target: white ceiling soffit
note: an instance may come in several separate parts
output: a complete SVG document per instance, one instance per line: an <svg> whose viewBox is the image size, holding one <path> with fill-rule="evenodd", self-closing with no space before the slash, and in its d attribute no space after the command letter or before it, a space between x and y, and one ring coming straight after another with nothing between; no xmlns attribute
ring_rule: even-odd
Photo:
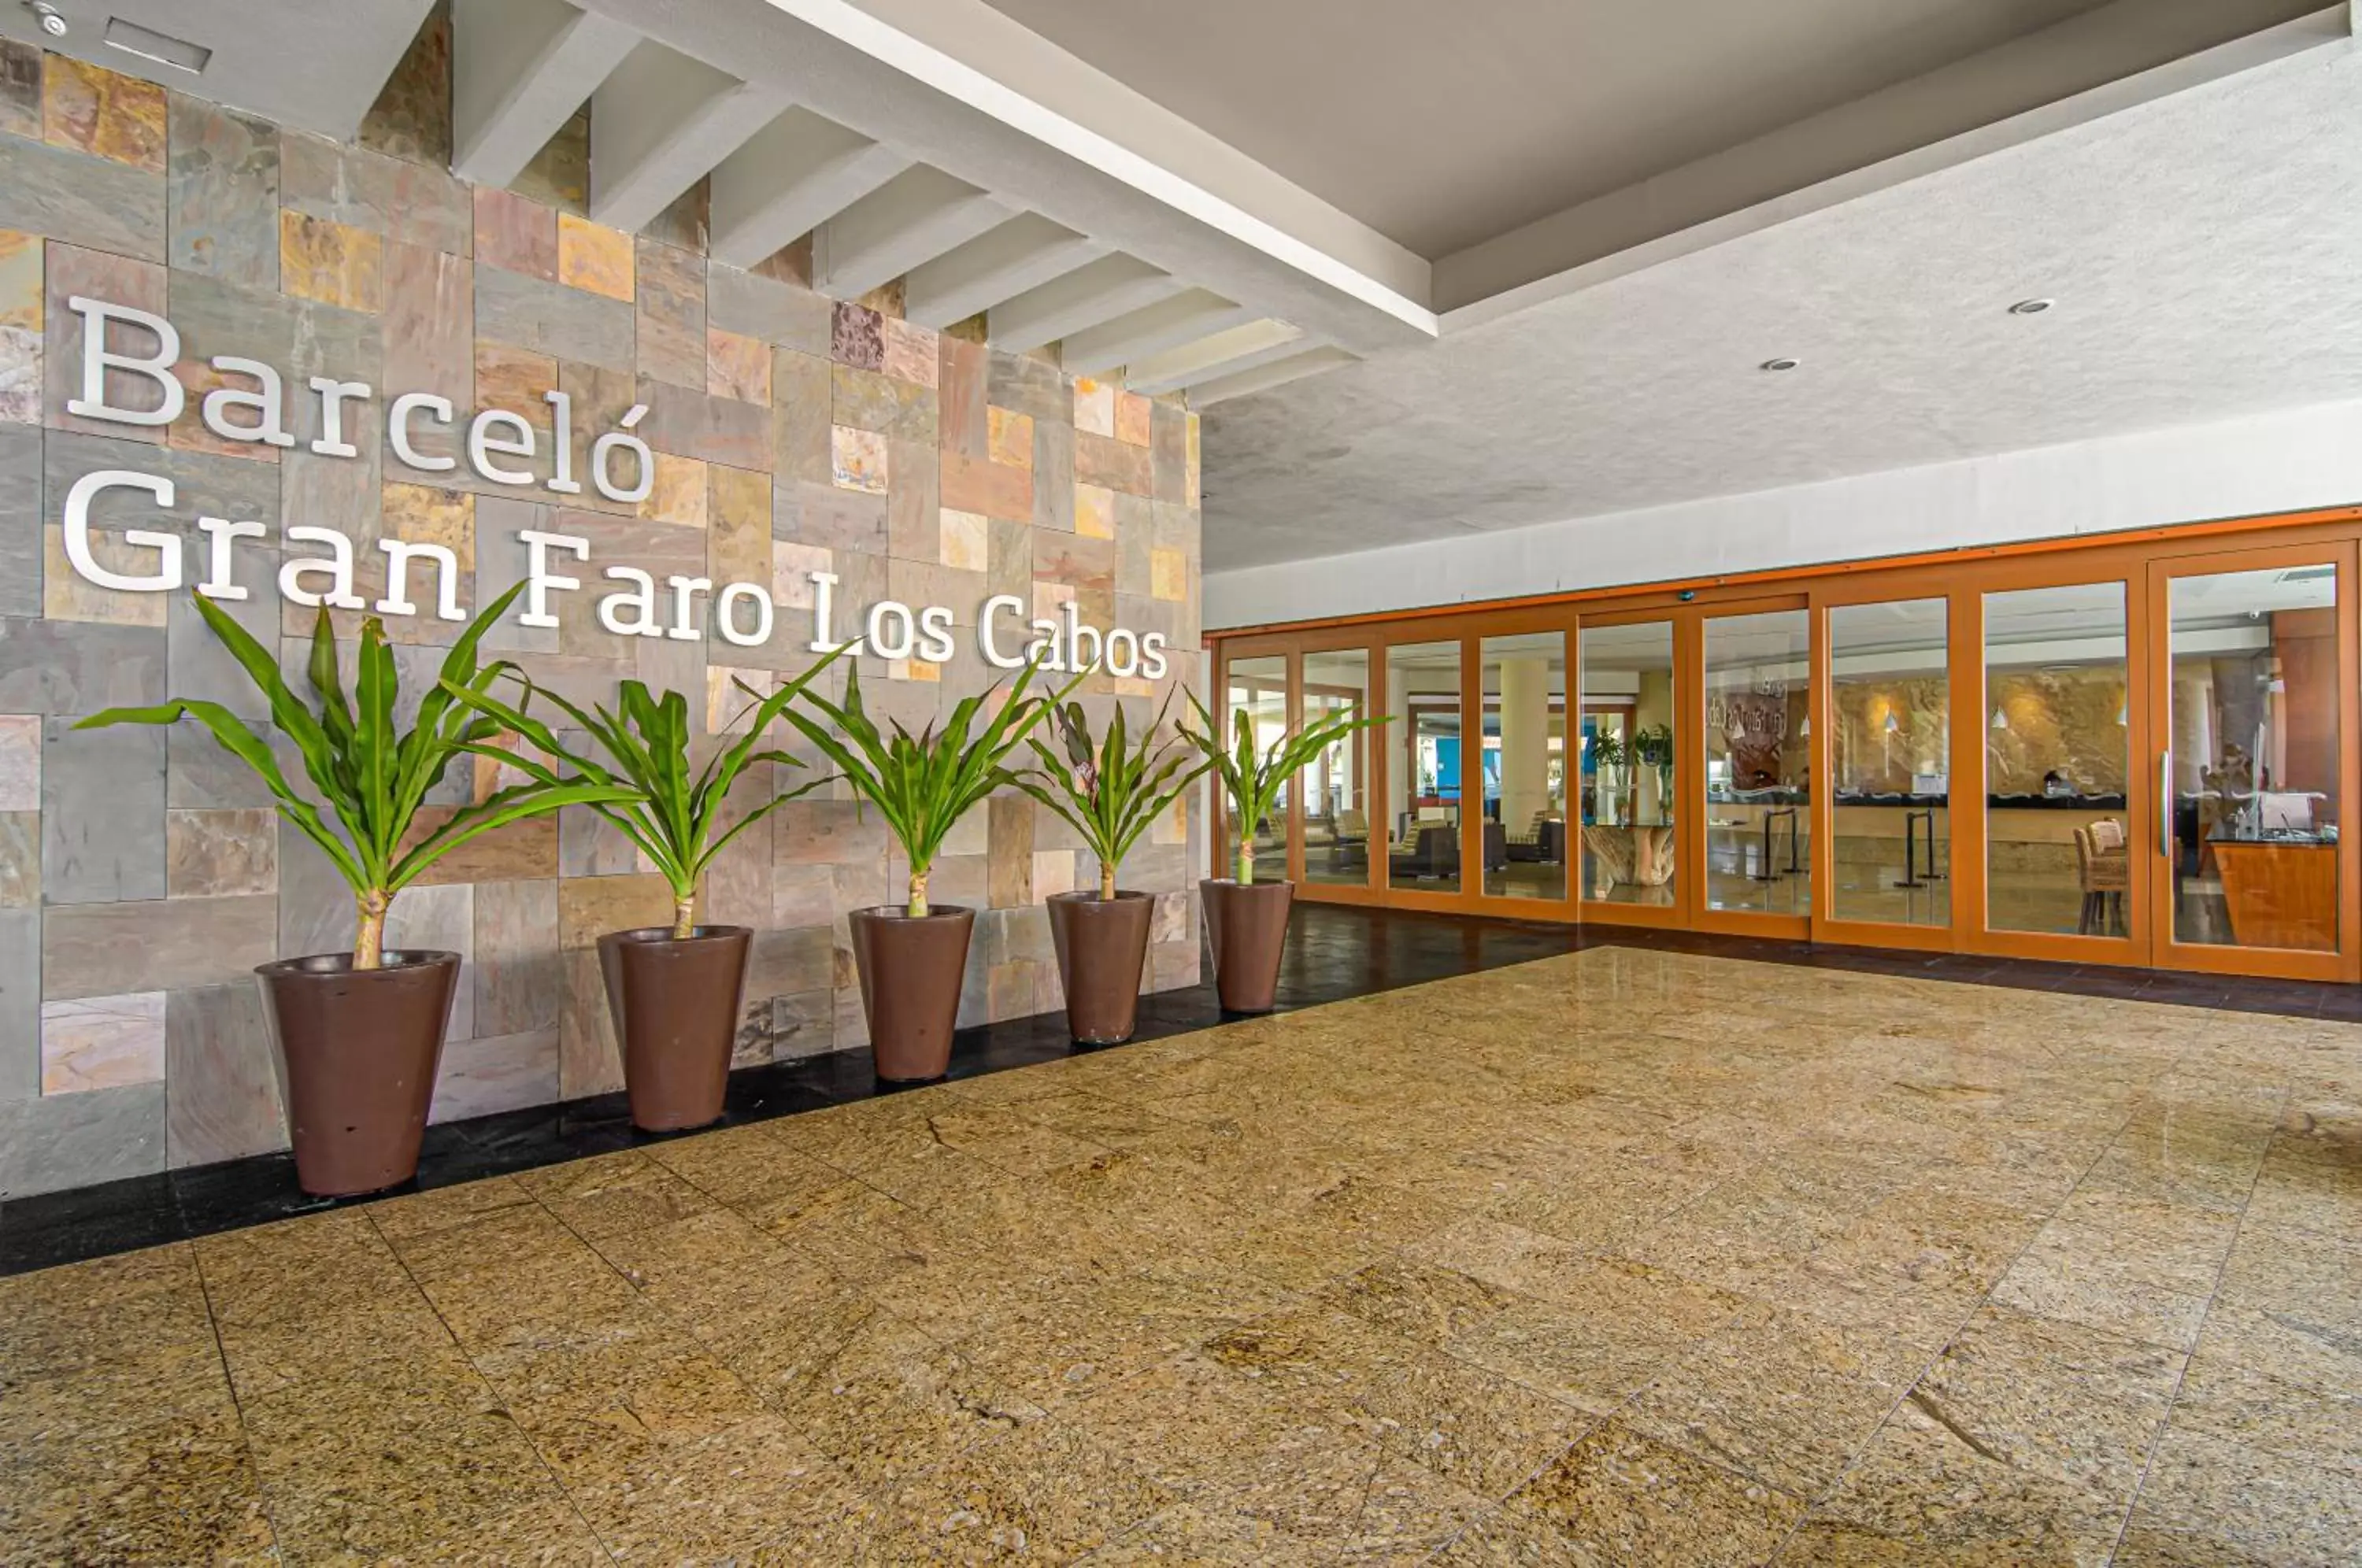
<svg viewBox="0 0 2362 1568"><path fill-rule="evenodd" d="M0 0L0 34L244 110L282 124L341 140L352 138L433 6L431 0L51 0L69 28L63 38L45 35L30 8L17 0ZM206 52L202 70L184 70L107 42L108 24L116 19Z"/></svg>
<svg viewBox="0 0 2362 1568"><path fill-rule="evenodd" d="M1432 295L1446 332L1481 324L1744 235L2318 47L2353 31L2356 0L2313 11L2313 0L2119 0L1582 204L1435 260Z"/></svg>
<svg viewBox="0 0 2362 1568"><path fill-rule="evenodd" d="M976 1L716 0L689 7L666 0L580 0L580 8L647 39L608 75L606 93L630 71L646 74L633 96L657 100L643 123L675 127L673 141L696 151L665 164L668 185L688 164L714 154L716 255L744 266L796 237L789 227L818 228L816 282L833 293L907 275L929 320L950 321L950 309L991 312L997 343L1005 308L1111 260L1174 280L1164 295L1200 290L1243 315L1205 318L1204 335L1264 316L1295 322L1308 338L1360 354L1431 340L1436 322L1424 304L1427 264L1274 177ZM656 48L734 83L748 111L712 128L694 125L676 94L690 72L643 64ZM1148 127L1242 187L1259 181L1257 211L1152 158L1098 127L1123 123ZM1051 337L1001 344L1018 349L1100 327L1157 302L1134 291L1094 315L1069 301ZM789 113L807 116L784 157L771 144ZM707 105L734 90L708 79ZM507 6L513 0L457 0L461 6Z"/></svg>

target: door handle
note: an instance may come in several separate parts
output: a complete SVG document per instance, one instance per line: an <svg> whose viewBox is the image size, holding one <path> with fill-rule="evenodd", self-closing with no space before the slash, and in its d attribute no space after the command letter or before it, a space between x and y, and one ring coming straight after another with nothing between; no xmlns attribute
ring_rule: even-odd
<svg viewBox="0 0 2362 1568"><path fill-rule="evenodd" d="M2174 852L2171 767L2172 762L2170 749L2159 753L2158 807L2159 818L2158 847L2160 855L2170 859Z"/></svg>

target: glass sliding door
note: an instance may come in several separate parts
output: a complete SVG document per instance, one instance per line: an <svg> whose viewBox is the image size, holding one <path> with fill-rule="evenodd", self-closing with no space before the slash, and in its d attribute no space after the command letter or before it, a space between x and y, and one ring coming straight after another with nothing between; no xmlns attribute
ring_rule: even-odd
<svg viewBox="0 0 2362 1568"><path fill-rule="evenodd" d="M1709 617L1704 623L1706 909L1807 916L1812 907L1810 833L1813 763L1810 738L1811 648L1809 612L1798 609Z"/></svg>
<svg viewBox="0 0 2362 1568"><path fill-rule="evenodd" d="M1250 717L1258 753L1267 748L1287 732L1287 659L1286 655L1268 655L1229 661L1224 737L1233 735L1237 720L1230 715L1244 712ZM1290 787L1286 787L1261 822L1241 824L1232 818L1225 823L1225 846L1234 862L1238 845L1251 837L1254 849L1255 875L1258 880L1287 880L1287 834ZM1234 873L1235 865L1225 867L1226 873Z"/></svg>
<svg viewBox="0 0 2362 1568"><path fill-rule="evenodd" d="M1306 882L1331 885L1367 886L1371 878L1372 812L1369 792L1370 731L1363 728L1334 741L1305 768L1300 782L1304 802L1304 874ZM1308 727L1337 713L1365 716L1369 703L1370 655L1365 649L1307 652L1302 657L1302 714Z"/></svg>
<svg viewBox="0 0 2362 1568"><path fill-rule="evenodd" d="M1562 901L1567 889L1567 667L1563 632L1487 637L1483 643L1484 893L1488 896Z"/></svg>
<svg viewBox="0 0 2362 1568"><path fill-rule="evenodd" d="M1949 924L1950 761L1948 600L1936 598L1833 606L1828 610L1830 758L1833 821L1829 914L1838 920L1933 926Z"/></svg>
<svg viewBox="0 0 2362 1568"><path fill-rule="evenodd" d="M1389 751L1385 778L1387 809L1384 818L1387 886L1401 891L1457 894L1462 886L1461 826L1464 806L1468 734L1462 716L1462 644L1456 640L1393 646L1386 650L1385 692L1391 722L1382 727Z"/></svg>
<svg viewBox="0 0 2362 1568"><path fill-rule="evenodd" d="M2130 780L2126 598L2124 582L2103 581L1985 593L1982 605L1986 927L1991 931L2128 937L2132 934L2128 790Z"/></svg>
<svg viewBox="0 0 2362 1568"><path fill-rule="evenodd" d="M2158 932L2173 948L2258 949L2333 955L2341 948L2342 707L2351 690L2341 679L2341 552L2331 546L2315 554L2273 552L2265 564L2205 570L2162 562L2166 681L2157 777L2166 801L2156 848L2165 860ZM2183 962L2185 954L2160 955L2159 962Z"/></svg>
<svg viewBox="0 0 2362 1568"><path fill-rule="evenodd" d="M1677 902L1676 843L1673 829L1674 737L1681 728L1676 721L1674 627L1669 620L1650 620L1626 624L1582 624L1578 637L1579 700L1570 704L1578 726L1569 740L1574 755L1567 811L1578 840L1578 883L1583 900L1603 904L1671 908Z"/></svg>

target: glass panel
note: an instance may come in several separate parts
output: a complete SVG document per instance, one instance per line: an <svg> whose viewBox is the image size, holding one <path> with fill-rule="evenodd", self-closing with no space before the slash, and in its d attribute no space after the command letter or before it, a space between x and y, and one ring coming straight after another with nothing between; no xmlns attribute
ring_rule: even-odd
<svg viewBox="0 0 2362 1568"><path fill-rule="evenodd" d="M1462 736L1461 690L1461 644L1453 641L1394 646L1386 651L1386 701L1393 720L1384 727L1390 747L1387 775L1388 880L1392 887L1428 892L1457 892L1461 886L1459 824L1462 812Z"/></svg>
<svg viewBox="0 0 2362 1568"><path fill-rule="evenodd" d="M1224 723L1226 738L1234 734L1235 721L1228 715L1242 711L1252 715L1258 753L1268 748L1286 732L1286 657L1275 655L1231 660L1228 668L1228 704ZM1286 842L1288 787L1284 787L1264 819L1251 827L1257 880L1285 880L1287 876ZM1233 818L1229 822L1227 843L1233 856L1242 840L1242 827Z"/></svg>
<svg viewBox="0 0 2362 1568"><path fill-rule="evenodd" d="M1831 914L1840 919L1940 926L1949 922L1948 778L1949 757L1947 600L1936 599L1832 607L1829 613L1834 832Z"/></svg>
<svg viewBox="0 0 2362 1568"><path fill-rule="evenodd" d="M2339 709L2336 569L2324 564L2175 578L2169 583L2174 938L2182 943L2325 951L2338 947Z"/></svg>
<svg viewBox="0 0 2362 1568"><path fill-rule="evenodd" d="M1707 888L1708 908L1800 915L1810 911L1810 616L1802 609L1708 619L1705 624Z"/></svg>
<svg viewBox="0 0 2362 1568"><path fill-rule="evenodd" d="M1369 880L1370 805L1366 791L1369 730L1358 730L1334 742L1304 770L1306 856L1305 873L1307 882L1363 886ZM1369 655L1364 649L1304 654L1302 711L1308 727L1338 712L1362 716L1368 704Z"/></svg>
<svg viewBox="0 0 2362 1568"><path fill-rule="evenodd" d="M2126 935L2130 845L2125 813L2128 754L2126 610L2124 584L2108 582L1990 593L1984 596L1987 923L1989 930Z"/></svg>
<svg viewBox="0 0 2362 1568"><path fill-rule="evenodd" d="M1567 792L1565 640L1562 632L1486 638L1483 644L1484 704L1485 891L1487 895L1562 900L1566 892Z"/></svg>
<svg viewBox="0 0 2362 1568"><path fill-rule="evenodd" d="M1673 626L1662 621L1583 628L1579 636L1581 700L1576 794L1582 841L1580 884L1584 899L1609 902L1670 906L1675 900L1673 826Z"/></svg>

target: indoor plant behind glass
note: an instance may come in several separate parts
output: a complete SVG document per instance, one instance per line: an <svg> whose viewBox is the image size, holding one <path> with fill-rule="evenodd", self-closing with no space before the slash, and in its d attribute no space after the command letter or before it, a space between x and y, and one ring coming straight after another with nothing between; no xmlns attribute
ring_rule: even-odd
<svg viewBox="0 0 2362 1568"><path fill-rule="evenodd" d="M696 917L700 885L709 867L737 836L827 779L816 778L731 816L730 794L749 767L766 762L796 768L802 764L782 751L756 749L771 722L836 656L833 653L740 714L745 731L693 771L689 703L678 690L657 696L636 679L621 683L616 708L583 707L513 672L524 694L514 705L466 687L450 687L453 696L593 782L627 786L633 796L590 807L628 838L668 883L674 900L674 923L604 933L598 941L602 972L623 1058L633 1123L648 1131L672 1131L706 1125L721 1117L737 1030L752 933L744 925L700 926ZM595 742L604 759L569 746L527 710L535 694L545 697ZM553 786L564 782L553 764L488 748L488 753Z"/></svg>
<svg viewBox="0 0 2362 1568"><path fill-rule="evenodd" d="M1164 708L1133 745L1119 702L1102 741L1095 745L1082 705L1070 702L1057 709L1054 721L1065 756L1036 736L1030 743L1043 766L1017 780L1021 789L1071 824L1099 862L1098 890L1055 894L1046 900L1072 1037L1084 1043L1112 1043L1131 1038L1154 905L1150 894L1117 889L1118 867L1138 839L1211 764L1192 760L1185 741L1164 732Z"/></svg>
<svg viewBox="0 0 2362 1568"><path fill-rule="evenodd" d="M1672 774L1674 764L1673 734L1669 724L1659 723L1636 729L1628 748L1633 761L1650 769L1654 776L1658 790L1656 816L1660 824L1672 822Z"/></svg>
<svg viewBox="0 0 2362 1568"><path fill-rule="evenodd" d="M960 701L944 721L914 737L898 722L887 735L863 709L856 668L849 670L841 706L808 690L780 713L838 768L858 797L879 811L909 862L908 902L854 911L849 921L877 1075L890 1082L925 1081L946 1073L974 915L973 909L930 904L927 880L934 858L955 823L999 788L1017 782L1005 761L1072 685L1047 700L1025 695L1040 666L1028 665L981 730L977 723L995 691Z"/></svg>
<svg viewBox="0 0 2362 1568"><path fill-rule="evenodd" d="M453 690L481 693L508 666L476 664L480 640L523 591L520 584L491 603L459 635L406 733L396 729L399 676L380 620L363 622L351 700L344 691L330 613L320 610L307 672L315 701L308 704L287 685L273 654L204 595L193 598L202 618L268 702L272 724L292 743L317 802L288 780L270 743L220 702L179 698L150 707L108 709L77 727L197 720L269 788L280 813L318 846L353 890L357 940L352 952L284 959L259 967L271 1017L298 1181L309 1194L338 1196L384 1189L414 1176L461 961L455 952L383 950L384 924L395 897L439 858L485 832L572 803L598 804L629 799L629 789L548 775L497 791L418 837L417 815L451 765L499 733L498 723L459 703Z"/></svg>
<svg viewBox="0 0 2362 1568"><path fill-rule="evenodd" d="M1228 1012L1264 1012L1274 1006L1292 902L1292 882L1255 882L1253 825L1271 811L1289 780L1331 743L1354 731L1385 723L1385 717L1357 717L1350 707L1334 711L1293 735L1283 734L1259 753L1250 715L1242 709L1235 713L1233 744L1226 747L1212 716L1192 693L1189 699L1201 728L1181 730L1220 780L1233 814L1237 856L1235 878L1206 878L1200 888L1220 1006Z"/></svg>

